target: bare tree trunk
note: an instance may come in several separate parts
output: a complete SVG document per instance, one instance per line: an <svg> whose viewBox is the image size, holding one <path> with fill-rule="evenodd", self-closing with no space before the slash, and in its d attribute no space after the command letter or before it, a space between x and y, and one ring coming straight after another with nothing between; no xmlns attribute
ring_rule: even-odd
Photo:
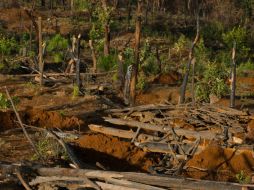
<svg viewBox="0 0 254 190"><path fill-rule="evenodd" d="M74 7L74 0L71 0L70 5L71 11L72 16L73 15Z"/></svg>
<svg viewBox="0 0 254 190"><path fill-rule="evenodd" d="M130 26L131 14L132 6L131 8L132 4L132 0L129 0L128 3L128 10L127 23L127 30L129 30Z"/></svg>
<svg viewBox="0 0 254 190"><path fill-rule="evenodd" d="M79 35L76 42L75 54L76 70L76 83L79 89L80 89L81 85L80 78L80 40L81 36L79 33Z"/></svg>
<svg viewBox="0 0 254 190"><path fill-rule="evenodd" d="M235 107L235 98L236 82L236 64L235 60L236 48L236 43L235 41L233 46L232 53L232 58L231 73L231 87L230 102L230 107L233 108Z"/></svg>
<svg viewBox="0 0 254 190"><path fill-rule="evenodd" d="M97 71L97 61L94 48L93 45L93 44L92 40L89 40L89 45L91 50L93 62L93 72L96 73Z"/></svg>
<svg viewBox="0 0 254 190"><path fill-rule="evenodd" d="M157 62L159 66L159 73L163 72L162 71L162 64L159 53L159 48L157 45L156 50L156 56Z"/></svg>
<svg viewBox="0 0 254 190"><path fill-rule="evenodd" d="M133 68L132 73L130 85L130 102L131 106L133 106L135 105L136 93L136 87L138 71L139 63L139 51L140 47L141 29L142 11L142 0L138 0L137 11L136 29L135 34L135 62L133 65L132 70Z"/></svg>
<svg viewBox="0 0 254 190"><path fill-rule="evenodd" d="M107 56L110 54L110 29L109 22L107 22L104 27L105 36L104 37L105 42L104 43L104 55Z"/></svg>
<svg viewBox="0 0 254 190"><path fill-rule="evenodd" d="M43 83L43 72L44 68L43 57L43 51L42 36L42 19L40 16L38 19L38 29L39 35L38 33L39 39L39 48L38 46L39 52L38 58L39 62L40 78L40 84L42 87Z"/></svg>
<svg viewBox="0 0 254 190"><path fill-rule="evenodd" d="M192 105L195 106L195 67L196 61L197 60L193 59L192 64L192 90L191 88L192 94Z"/></svg>
<svg viewBox="0 0 254 190"><path fill-rule="evenodd" d="M185 97L186 89L188 81L189 74L191 66L191 65L193 58L193 52L197 42L198 42L200 34L199 20L199 16L197 13L197 27L196 36L191 46L191 48L189 54L189 59L187 65L186 71L183 82L181 88L180 96L180 100L179 103L182 104L185 102Z"/></svg>
<svg viewBox="0 0 254 190"><path fill-rule="evenodd" d="M108 18L104 26L104 55L107 56L110 54L110 23L109 25L110 21L110 18ZM105 12L109 11L108 10L107 4L107 0L102 0L102 6Z"/></svg>

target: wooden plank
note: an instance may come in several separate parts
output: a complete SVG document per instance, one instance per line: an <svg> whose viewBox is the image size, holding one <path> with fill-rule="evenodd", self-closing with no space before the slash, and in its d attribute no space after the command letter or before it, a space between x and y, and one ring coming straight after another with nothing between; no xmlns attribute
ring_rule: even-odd
<svg viewBox="0 0 254 190"><path fill-rule="evenodd" d="M110 123L117 125L121 125L125 126L134 127L136 128L139 127L146 130L164 132L162 133L167 133L171 131L170 127L163 126L161 125L155 125L146 123L142 123L137 121L132 121L128 120L111 118L107 117L104 117L104 120ZM174 128L174 132L175 131L177 135L182 135L186 137L197 138L205 139L210 140L216 139L219 136L209 131L194 131L183 129L178 128Z"/></svg>

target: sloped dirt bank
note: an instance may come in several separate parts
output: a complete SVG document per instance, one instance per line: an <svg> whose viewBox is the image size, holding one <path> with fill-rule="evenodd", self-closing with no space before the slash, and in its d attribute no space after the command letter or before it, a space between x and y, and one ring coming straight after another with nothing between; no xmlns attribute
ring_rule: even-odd
<svg viewBox="0 0 254 190"><path fill-rule="evenodd" d="M64 116L64 114L60 112L56 111L49 111L37 110L34 109L32 110L21 112L19 113L23 122L24 123L30 125L41 127L52 128L59 128L64 129L69 128L69 129L81 127L83 123L83 121L74 116L70 117ZM14 111L7 111L5 112L0 112L0 131L4 131L13 128L18 127L16 120L17 121Z"/></svg>
<svg viewBox="0 0 254 190"><path fill-rule="evenodd" d="M186 175L193 178L200 179L205 179L223 181L237 181L236 175L242 172L246 177L251 176L253 172L254 162L253 152L245 150L246 151L238 151L228 148L224 149L217 145L211 145L204 150L204 151L199 154L195 155L187 164L187 170Z"/></svg>
<svg viewBox="0 0 254 190"><path fill-rule="evenodd" d="M117 171L135 171L137 170L147 172L149 171L151 166L155 164L157 159L155 154L151 154L143 151L135 146L129 142L125 142L120 140L119 138L108 136L101 134L89 134L81 137L77 142L78 146L82 148L79 150L79 154L83 160L89 163L94 164L97 162L103 165L105 168Z"/></svg>

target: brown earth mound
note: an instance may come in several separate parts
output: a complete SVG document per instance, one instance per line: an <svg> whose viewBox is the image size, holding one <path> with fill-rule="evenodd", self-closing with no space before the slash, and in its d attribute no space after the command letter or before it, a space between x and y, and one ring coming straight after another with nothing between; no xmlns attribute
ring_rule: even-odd
<svg viewBox="0 0 254 190"><path fill-rule="evenodd" d="M84 122L76 117L72 116L73 117L69 117L65 116L59 112L55 111L47 112L49 111L35 110L30 110L32 111L24 112L20 112L21 120L22 118L23 123L30 125L41 127L52 128L62 128L60 129L69 128L76 128L81 126ZM0 131L2 131L16 127L17 127L17 120L14 112L10 111L6 111L8 112L0 112Z"/></svg>
<svg viewBox="0 0 254 190"><path fill-rule="evenodd" d="M243 152L237 151L237 152L232 149L224 149L216 145L212 145L199 154L195 155L187 164L188 168L187 176L199 179L206 179L224 181L236 181L236 175L243 171L246 176L250 175L253 171L254 164L254 160L253 155L251 151L241 151Z"/></svg>
<svg viewBox="0 0 254 190"><path fill-rule="evenodd" d="M171 85L175 85L178 84L182 77L181 76L178 72L172 72L168 74L161 74L156 77L152 82L152 83L159 84Z"/></svg>
<svg viewBox="0 0 254 190"><path fill-rule="evenodd" d="M87 162L94 163L98 162L107 168L118 171L130 171L135 170L148 171L150 166L154 165L153 155L145 152L138 148L133 145L129 142L120 141L118 138L114 137L107 136L100 134L91 134L83 136L77 141L78 145L84 149L83 151L79 151L84 153L83 159Z"/></svg>

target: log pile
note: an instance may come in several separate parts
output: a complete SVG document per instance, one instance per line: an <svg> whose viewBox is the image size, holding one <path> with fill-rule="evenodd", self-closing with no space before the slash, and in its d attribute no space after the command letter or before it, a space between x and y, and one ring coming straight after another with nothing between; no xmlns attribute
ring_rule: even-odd
<svg viewBox="0 0 254 190"><path fill-rule="evenodd" d="M178 106L163 104L165 105L146 105L122 109L114 109L106 110L108 116L104 118L105 122L110 123L111 127L93 124L89 125L90 130L104 134L116 136L121 138L128 139L138 147L148 152L162 153L164 157L158 166L154 166L153 171L154 172L173 175L180 175L184 169L185 164L196 154L199 153L206 148L210 144L215 143L220 145L224 148L230 148L239 150L253 150L253 146L245 144L245 135L247 131L247 126L252 117L246 112L214 105L206 104L199 105L194 107L189 105L182 105Z"/></svg>
<svg viewBox="0 0 254 190"><path fill-rule="evenodd" d="M54 168L47 168L37 165L27 166L29 165L14 164L0 163L0 170L3 175L9 176L14 182L19 180L25 188L26 190L37 189L44 189L51 190L63 188L74 190L79 189L113 190L155 190L178 189L204 189L211 190L215 189L220 190L240 190L245 188L247 189L254 186L250 184L243 184L224 182L220 182L204 180L198 180L186 178L179 178L166 176L132 172L122 172L106 171L87 169Z"/></svg>

